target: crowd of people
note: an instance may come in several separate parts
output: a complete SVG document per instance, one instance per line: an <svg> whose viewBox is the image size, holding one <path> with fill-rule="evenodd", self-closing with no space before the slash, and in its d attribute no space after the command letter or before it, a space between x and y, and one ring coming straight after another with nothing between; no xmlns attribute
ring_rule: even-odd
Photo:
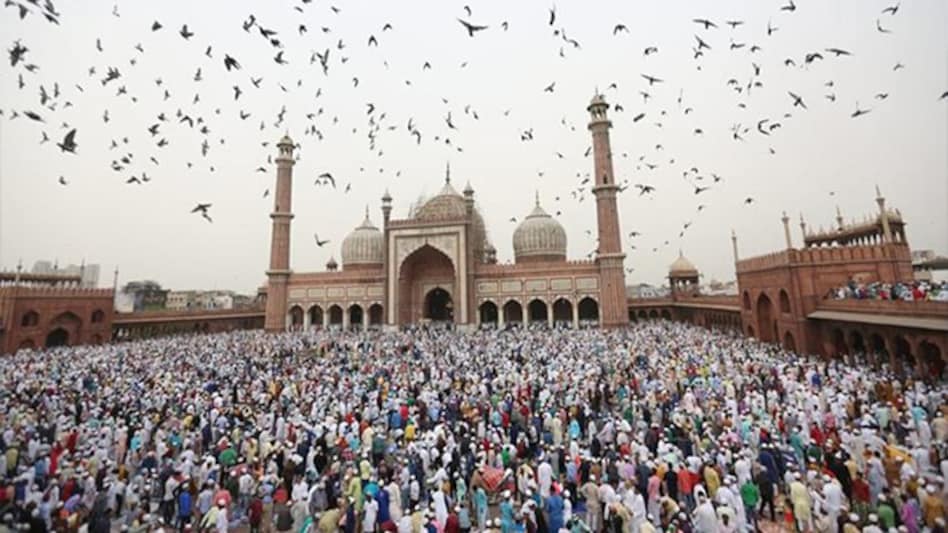
<svg viewBox="0 0 948 533"><path fill-rule="evenodd" d="M860 283L851 279L847 284L830 291L829 297L836 299L900 300L905 301L937 301L948 302L948 281L936 281L930 282L922 281L900 282L893 283L883 282Z"/></svg>
<svg viewBox="0 0 948 533"><path fill-rule="evenodd" d="M317 331L268 335L258 331L172 337L118 344L26 351L0 359L0 531L241 531L449 533L652 532L726 533L772 529L821 532L944 532L948 497L946 388L838 363L809 359L742 337L664 320L613 330L526 330L361 332Z"/></svg>

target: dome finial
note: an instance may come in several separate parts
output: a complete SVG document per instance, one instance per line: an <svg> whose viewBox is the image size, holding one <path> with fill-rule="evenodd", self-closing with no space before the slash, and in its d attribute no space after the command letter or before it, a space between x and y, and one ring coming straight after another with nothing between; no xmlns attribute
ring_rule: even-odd
<svg viewBox="0 0 948 533"><path fill-rule="evenodd" d="M539 192L537 191L539 190L535 191L535 203L536 207L539 207L540 205L539 196Z"/></svg>
<svg viewBox="0 0 948 533"><path fill-rule="evenodd" d="M446 164L446 168L445 181L446 184L450 184L450 163L449 160Z"/></svg>

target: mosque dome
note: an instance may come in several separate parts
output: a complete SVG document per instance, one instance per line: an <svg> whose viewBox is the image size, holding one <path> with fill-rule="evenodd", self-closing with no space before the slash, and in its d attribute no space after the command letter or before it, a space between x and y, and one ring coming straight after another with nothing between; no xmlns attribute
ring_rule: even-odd
<svg viewBox="0 0 948 533"><path fill-rule="evenodd" d="M438 221L453 220L465 217L467 212L464 197L455 190L449 181L446 181L444 186L440 192L435 196L427 200L422 206L417 209L414 218L419 221Z"/></svg>
<svg viewBox="0 0 948 533"><path fill-rule="evenodd" d="M343 241L341 251L343 268L358 265L379 265L383 263L384 240L381 231L373 225L366 210L365 218L361 225L354 229Z"/></svg>
<svg viewBox="0 0 948 533"><path fill-rule="evenodd" d="M467 200L473 201L473 189L468 185L463 196L454 189L448 177L444 186L438 194L426 201L414 211L412 218L420 222L440 222L464 220L467 216ZM474 206L471 217L471 232L470 237L473 244L474 258L483 258L489 242L484 221L478 209Z"/></svg>
<svg viewBox="0 0 948 533"><path fill-rule="evenodd" d="M538 198L534 209L517 227L513 235L513 245L516 263L525 260L558 260L565 261L566 257L567 238L563 226L542 209Z"/></svg>
<svg viewBox="0 0 948 533"><path fill-rule="evenodd" d="M679 257L669 266L669 275L680 277L697 276L698 272L695 266L688 259L684 257L682 252L680 252Z"/></svg>

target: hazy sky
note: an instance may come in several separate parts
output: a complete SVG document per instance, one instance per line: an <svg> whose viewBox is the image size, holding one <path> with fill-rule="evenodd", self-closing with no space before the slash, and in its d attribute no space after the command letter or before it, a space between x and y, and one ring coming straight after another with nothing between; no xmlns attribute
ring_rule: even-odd
<svg viewBox="0 0 948 533"><path fill-rule="evenodd" d="M389 189L399 218L419 196L440 190L448 160L457 189L470 180L501 261L512 260L510 216L522 219L532 207L535 190L568 231L570 257L581 258L595 248L595 210L587 185L581 202L571 196L592 167L586 106L596 87L624 111L610 110L617 180L655 186L654 194L642 196L632 186L619 197L621 228L643 236L624 240L629 282L660 283L681 247L708 279L733 279L730 230L737 231L742 256L771 252L783 246L781 211L791 214L795 244L799 245L799 213L814 227L833 225L837 203L847 219L875 212L874 185L907 217L909 244L948 254L948 99L938 100L948 85L948 4L943 0L906 0L894 15L880 13L890 3L876 0L796 0L796 12L781 11L782 1L556 2L556 22L549 26L550 2L470 2L470 17L460 1L373 2L358 0L70 2L59 0L60 26L50 24L34 11L20 21L16 6L0 10L0 37L6 50L17 40L30 49L16 68L4 61L0 73L0 267L44 259L102 264L104 286L118 264L121 281L151 278L172 289L213 288L251 292L263 282L269 253L271 197L276 168L267 161L284 130L302 145L295 171L291 263L296 272L320 270L369 207L372 219L380 225L380 196ZM64 122L77 129L77 154L60 153ZM212 224L189 212L197 202L211 202ZM209 126L207 135L178 121L177 110ZM314 186L314 178L325 171L335 175L339 189ZM490 27L469 38L457 17ZM275 48L259 33L259 26L277 31L282 49ZM328 75L310 57L329 48ZM40 85L51 95L56 82L62 95L40 106ZM696 34L712 48L695 60ZM241 70L225 71L225 52L240 62ZM380 126L373 151L369 143L370 119ZM130 153L132 162L115 172L110 163ZM108 67L117 67L122 77L102 85ZM706 30L691 19L705 16L720 27ZM802 96L808 109L794 108L788 90ZM124 181L143 173L152 181L138 186ZM423 138L420 146L406 128L410 119ZM824 50L834 46L853 53L839 58ZM31 109L46 121L40 124L22 115ZM247 33L241 27L252 13L257 24ZM195 35L187 41L178 34L184 23ZM642 73L664 79L650 88ZM824 56L806 65L805 56L814 51ZM331 243L317 249L313 232ZM703 180L682 173L695 166ZM523 131L532 130L534 140L521 142ZM694 185L712 187L696 197ZM770 136L756 131L762 119ZM286 66L273 61L281 49ZM856 108L872 112L851 119ZM304 133L313 125L324 137ZM743 20L734 30L724 20ZM619 22L629 30L613 34ZM147 129L160 122L156 137ZM244 92L234 101L234 85Z"/></svg>

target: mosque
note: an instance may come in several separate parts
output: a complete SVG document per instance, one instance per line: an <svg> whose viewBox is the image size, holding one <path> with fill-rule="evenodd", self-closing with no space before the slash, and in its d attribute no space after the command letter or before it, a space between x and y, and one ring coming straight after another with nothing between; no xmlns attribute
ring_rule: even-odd
<svg viewBox="0 0 948 533"><path fill-rule="evenodd" d="M291 269L289 248L292 207L293 140L286 136L278 143L277 172L272 223L270 267L267 271L265 330L270 331L335 326L346 328L397 327L411 324L450 323L460 328L546 321L551 325L619 327L628 323L621 233L616 198L618 190L612 163L609 132L608 104L601 95L594 96L588 108L594 156L596 210L599 248L592 260L571 260L566 257L567 237L563 227L543 209L538 200L513 234L514 264L497 264L495 247L488 238L484 221L475 204L475 190L468 184L460 194L451 181L449 168L441 191L402 219L391 218L393 200L387 192L381 198L381 227L376 226L367 210L363 222L349 233L340 246L341 265L331 258L322 272L297 272Z"/></svg>

